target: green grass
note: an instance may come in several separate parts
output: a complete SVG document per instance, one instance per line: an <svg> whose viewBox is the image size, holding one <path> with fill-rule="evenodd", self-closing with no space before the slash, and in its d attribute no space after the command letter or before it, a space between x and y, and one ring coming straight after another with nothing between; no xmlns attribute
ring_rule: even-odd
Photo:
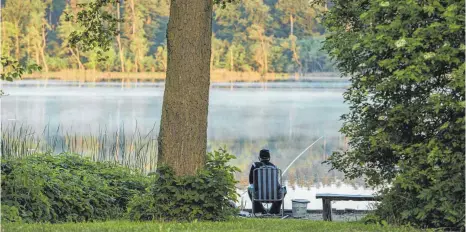
<svg viewBox="0 0 466 232"><path fill-rule="evenodd" d="M372 224L366 225L360 222L331 222L304 220L286 219L288 220L272 219L235 219L227 222L195 222L191 223L155 222L139 222L117 221L86 223L45 224L27 224L11 223L3 224L3 231L8 232L20 231L25 232L58 231L76 232L107 231L143 232L164 231L217 231L221 232L230 231L272 231L277 232L282 231L286 232L305 231L319 232L336 231L381 231L399 232L410 231L419 231L415 229L407 227L381 226Z"/></svg>

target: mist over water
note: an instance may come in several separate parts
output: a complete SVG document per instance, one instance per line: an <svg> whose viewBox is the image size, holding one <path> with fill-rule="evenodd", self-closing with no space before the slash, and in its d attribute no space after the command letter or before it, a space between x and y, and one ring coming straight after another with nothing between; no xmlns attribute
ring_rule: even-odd
<svg viewBox="0 0 466 232"><path fill-rule="evenodd" d="M315 203L315 192L348 193L348 189L352 189L359 193L367 193L371 191L363 189L356 183L340 183L338 187L335 183L343 178L342 174L334 171L328 173L329 167L321 164L333 151L344 149L345 139L338 131L341 126L340 116L348 111L348 107L343 101L342 94L347 83L334 82L298 83L268 83L265 90L261 84L247 83L235 83L232 89L230 83L213 84L210 93L208 128L208 150L226 147L229 152L237 156L237 160L232 162L243 171L236 176L243 187L247 184L247 176L251 162L257 160L258 152L263 147L271 149L272 161L283 170L299 154L320 136L325 136L293 165L284 177L289 186L288 200L295 198L306 198L314 201L308 208L319 208L320 204ZM115 84L87 84L80 87L68 83L58 82L50 82L46 85L39 81L23 81L2 86L3 90L10 96L1 97L1 120L3 128L13 123L25 125L40 133L46 126L52 131L59 126L72 133L96 134L104 129L109 133L124 129L124 133L131 133L137 128L142 133L148 133L153 129L154 137L158 133L160 122L163 93L163 83L139 84L130 88L123 88ZM358 203L357 208L363 209L367 203ZM342 202L335 206L352 207Z"/></svg>
<svg viewBox="0 0 466 232"><path fill-rule="evenodd" d="M99 127L105 127L110 131L123 127L128 131L134 130L136 126L144 132L160 122L163 88L155 86L133 88L109 87L95 87L53 86L43 87L6 85L3 90L10 95L2 98L2 122L7 120L28 124L36 129L42 129L47 125L54 127L60 125L66 128L72 128L76 132L89 133L89 129L95 130ZM243 138L254 139L287 136L298 136L312 137L327 134L336 135L341 124L339 120L340 115L347 111L347 107L343 102L342 95L343 89L286 89L270 88L266 90L254 88L231 89L212 88L210 95L208 136L210 140Z"/></svg>

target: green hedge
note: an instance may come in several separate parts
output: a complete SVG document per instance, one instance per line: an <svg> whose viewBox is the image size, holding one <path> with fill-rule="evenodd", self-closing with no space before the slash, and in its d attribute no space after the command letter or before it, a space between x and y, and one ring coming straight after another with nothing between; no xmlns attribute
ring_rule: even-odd
<svg viewBox="0 0 466 232"><path fill-rule="evenodd" d="M199 171L197 176L177 177L170 168L164 166L160 167L157 172L148 176L119 165L92 161L77 155L66 154L54 155L43 154L30 156L23 158L2 160L1 171L2 177L1 210L3 222L48 222L52 223L65 222L99 221L113 219L150 220L190 221L195 220L224 220L236 213L236 209L229 207L229 200L237 201L234 174L238 169L227 164L235 157L222 150L207 154L207 162L205 168Z"/></svg>
<svg viewBox="0 0 466 232"><path fill-rule="evenodd" d="M55 155L41 154L18 159L2 160L1 177L2 182L1 187L2 220L6 221L47 222L52 223L74 221L72 222L102 220L120 218L125 214L129 200L136 194L142 194L151 182L149 178L127 168L110 163L94 162L76 155L66 154Z"/></svg>

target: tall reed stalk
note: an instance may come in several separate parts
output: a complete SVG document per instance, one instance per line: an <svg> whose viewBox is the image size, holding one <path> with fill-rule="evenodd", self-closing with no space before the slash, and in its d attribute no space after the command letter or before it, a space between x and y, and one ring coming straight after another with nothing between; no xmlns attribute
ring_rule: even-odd
<svg viewBox="0 0 466 232"><path fill-rule="evenodd" d="M89 157L95 161L108 161L118 163L128 167L140 170L146 173L156 169L157 157L157 139L154 132L155 126L146 134L142 134L137 125L133 133L125 133L124 127L114 132L108 132L106 128L99 128L98 133L81 134L66 130L59 126L55 130L51 130L50 126L45 127L42 133L33 131L32 128L23 124L12 123L7 125L2 125L1 140L1 153L4 158L19 158L38 153L71 153L78 154L85 157Z"/></svg>

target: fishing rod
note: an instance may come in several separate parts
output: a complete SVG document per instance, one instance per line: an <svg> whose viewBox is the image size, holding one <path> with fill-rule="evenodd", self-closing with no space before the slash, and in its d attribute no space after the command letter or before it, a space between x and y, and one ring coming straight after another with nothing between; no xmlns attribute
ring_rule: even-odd
<svg viewBox="0 0 466 232"><path fill-rule="evenodd" d="M281 176L282 178L286 172L293 164L293 163L297 160L309 149L317 142L325 136L322 136L316 140L301 152L287 167L282 173ZM240 195L243 195L249 190L247 190Z"/></svg>
<svg viewBox="0 0 466 232"><path fill-rule="evenodd" d="M325 136L322 136L319 138L310 145L299 154L288 166L282 173L282 178L283 176L286 172L293 164L296 160L300 158L303 154L317 142Z"/></svg>

